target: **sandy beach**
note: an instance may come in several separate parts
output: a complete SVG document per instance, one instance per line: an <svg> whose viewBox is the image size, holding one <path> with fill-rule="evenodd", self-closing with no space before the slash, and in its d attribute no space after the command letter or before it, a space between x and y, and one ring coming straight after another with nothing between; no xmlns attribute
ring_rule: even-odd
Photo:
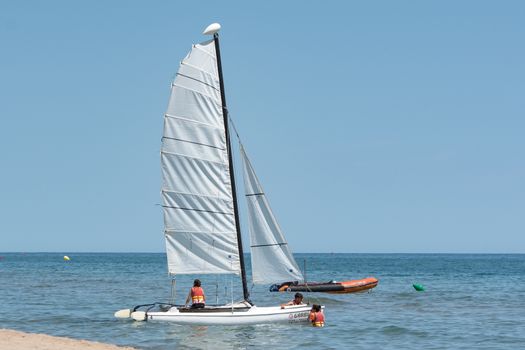
<svg viewBox="0 0 525 350"><path fill-rule="evenodd" d="M121 350L126 349L131 350L134 348L126 347L121 347L114 345L82 340L51 336L43 334L26 333L12 330L0 329L0 350L24 350L28 349L45 350L63 349L90 350Z"/></svg>

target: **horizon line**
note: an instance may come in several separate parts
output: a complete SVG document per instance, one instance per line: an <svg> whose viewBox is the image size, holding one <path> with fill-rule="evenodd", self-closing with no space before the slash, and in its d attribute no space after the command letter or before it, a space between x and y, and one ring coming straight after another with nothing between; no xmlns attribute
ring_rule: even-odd
<svg viewBox="0 0 525 350"><path fill-rule="evenodd" d="M451 254L464 255L523 255L525 252L296 252L292 254L378 254L401 254L405 255L414 254L412 255L420 254L453 255ZM128 251L130 252L122 251L72 251L64 250L62 251L0 251L0 254L72 254L166 254L166 252L152 251ZM250 252L245 252L244 255L250 255Z"/></svg>

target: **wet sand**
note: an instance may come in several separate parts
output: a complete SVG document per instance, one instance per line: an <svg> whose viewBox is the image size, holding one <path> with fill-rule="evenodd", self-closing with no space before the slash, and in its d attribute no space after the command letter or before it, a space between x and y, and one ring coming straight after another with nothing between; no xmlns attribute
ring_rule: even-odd
<svg viewBox="0 0 525 350"><path fill-rule="evenodd" d="M121 347L114 345L82 340L51 336L43 334L26 333L18 331L4 329L0 329L0 350L24 350L28 349L43 350L69 349L82 350L133 350L133 348L127 347Z"/></svg>

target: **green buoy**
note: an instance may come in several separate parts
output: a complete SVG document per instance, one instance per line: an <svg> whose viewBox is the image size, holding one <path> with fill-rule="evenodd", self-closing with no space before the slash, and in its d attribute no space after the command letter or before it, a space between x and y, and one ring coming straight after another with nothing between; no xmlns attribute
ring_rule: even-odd
<svg viewBox="0 0 525 350"><path fill-rule="evenodd" d="M425 287L424 289L423 285L419 284L413 284L414 289L417 291L425 291Z"/></svg>

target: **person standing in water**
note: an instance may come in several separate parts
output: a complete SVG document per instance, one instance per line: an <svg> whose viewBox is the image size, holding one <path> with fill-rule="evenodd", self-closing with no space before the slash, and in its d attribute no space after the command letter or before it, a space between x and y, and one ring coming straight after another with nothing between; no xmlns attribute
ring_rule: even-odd
<svg viewBox="0 0 525 350"><path fill-rule="evenodd" d="M321 305L314 304L310 312L309 319L312 323L312 326L317 327L324 327L324 315L321 309Z"/></svg>
<svg viewBox="0 0 525 350"><path fill-rule="evenodd" d="M204 308L206 299L205 296L203 289L201 286L201 282L199 279L195 279L193 285L193 286L190 290L186 300L185 305L186 307L191 299L192 302L191 308Z"/></svg>

